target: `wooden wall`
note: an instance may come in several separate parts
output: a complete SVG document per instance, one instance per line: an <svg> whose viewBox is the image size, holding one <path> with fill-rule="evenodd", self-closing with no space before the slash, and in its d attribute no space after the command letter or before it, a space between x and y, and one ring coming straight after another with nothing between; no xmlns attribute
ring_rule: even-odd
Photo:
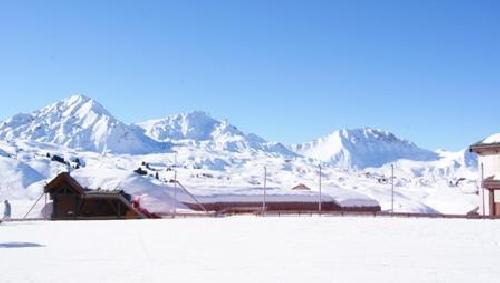
<svg viewBox="0 0 500 283"><path fill-rule="evenodd" d="M210 203L201 203L208 211L240 211L244 210L251 211L257 211L262 209L262 202L214 202ZM268 202L266 205L266 211L317 211L319 208L318 202ZM343 208L334 202L330 201L322 203L322 211L380 211L380 207L351 207ZM195 210L202 210L197 204L191 203L183 203L189 208Z"/></svg>

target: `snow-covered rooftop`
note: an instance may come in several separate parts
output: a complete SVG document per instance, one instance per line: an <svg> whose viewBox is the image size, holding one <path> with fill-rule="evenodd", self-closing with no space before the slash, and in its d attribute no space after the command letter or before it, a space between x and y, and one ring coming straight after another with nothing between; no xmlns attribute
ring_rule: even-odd
<svg viewBox="0 0 500 283"><path fill-rule="evenodd" d="M482 143L489 144L496 143L500 143L500 133L495 133L497 134L494 134L483 140Z"/></svg>

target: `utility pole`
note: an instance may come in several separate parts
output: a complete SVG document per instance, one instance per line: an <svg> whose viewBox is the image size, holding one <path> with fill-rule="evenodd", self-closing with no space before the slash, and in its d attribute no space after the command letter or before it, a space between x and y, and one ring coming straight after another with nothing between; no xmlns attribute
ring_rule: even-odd
<svg viewBox="0 0 500 283"><path fill-rule="evenodd" d="M44 205L43 212L44 220L47 220L47 193L44 193Z"/></svg>
<svg viewBox="0 0 500 283"><path fill-rule="evenodd" d="M263 194L263 200L262 213L264 216L266 209L266 191L267 173L267 169L268 168L264 167L264 178L263 187L264 191Z"/></svg>
<svg viewBox="0 0 500 283"><path fill-rule="evenodd" d="M177 202L177 187L178 183L177 176L177 151L174 151L175 156L174 163L174 194L173 213L173 218L176 218Z"/></svg>
<svg viewBox="0 0 500 283"><path fill-rule="evenodd" d="M485 216L485 190L483 185L484 179L484 163L481 163L481 186L480 184L482 191L482 212L484 218Z"/></svg>
<svg viewBox="0 0 500 283"><path fill-rule="evenodd" d="M175 179L174 188L174 209L173 218L177 217L176 216L177 202L177 181L178 183L177 178L177 169L175 169L174 174L174 181Z"/></svg>
<svg viewBox="0 0 500 283"><path fill-rule="evenodd" d="M395 213L394 212L394 164L391 164L391 214Z"/></svg>
<svg viewBox="0 0 500 283"><path fill-rule="evenodd" d="M322 212L322 167L320 163L319 165L319 213L321 216Z"/></svg>

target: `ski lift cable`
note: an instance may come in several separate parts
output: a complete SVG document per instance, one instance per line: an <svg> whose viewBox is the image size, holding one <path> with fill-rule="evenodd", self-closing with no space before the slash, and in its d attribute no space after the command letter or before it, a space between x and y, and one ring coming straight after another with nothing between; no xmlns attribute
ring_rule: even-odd
<svg viewBox="0 0 500 283"><path fill-rule="evenodd" d="M173 182L178 184L182 190L190 196L197 204L200 208L202 208L208 215L208 210L202 205L194 195L190 192L177 180L170 180L170 182Z"/></svg>
<svg viewBox="0 0 500 283"><path fill-rule="evenodd" d="M45 193L46 192L42 192L42 194L40 196L35 202L28 212L24 215L23 219L26 219L27 217L32 211L36 206L39 201L41 200Z"/></svg>

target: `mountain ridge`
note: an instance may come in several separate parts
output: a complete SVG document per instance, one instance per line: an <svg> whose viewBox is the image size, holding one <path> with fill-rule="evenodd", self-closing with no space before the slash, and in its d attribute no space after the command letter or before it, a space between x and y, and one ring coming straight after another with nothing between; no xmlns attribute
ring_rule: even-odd
<svg viewBox="0 0 500 283"><path fill-rule="evenodd" d="M0 124L0 140L21 139L59 144L72 148L86 151L140 154L165 151L173 146L194 147L207 151L250 152L260 152L288 158L302 156L331 164L338 167L354 167L358 168L377 167L401 159L420 161L434 161L441 158L439 152L420 148L413 142L399 138L391 132L367 127L356 129L344 129L335 131L326 136L309 142L287 145L277 142L269 142L256 134L243 132L226 120L216 119L206 112L196 111L169 115L164 118L129 124L124 123L117 119L98 102L84 95L74 95L63 100L48 105L31 113L18 113ZM463 164L474 164L465 158Z"/></svg>
<svg viewBox="0 0 500 283"><path fill-rule="evenodd" d="M118 120L98 102L86 96L80 95L73 96L51 104L30 113L18 113L0 124L0 139L8 140L13 139L21 139L59 144L72 148L81 150L101 152L109 151L117 153L143 153L160 150L166 148L166 144L162 144L152 140L146 136L134 126L128 125Z"/></svg>
<svg viewBox="0 0 500 283"><path fill-rule="evenodd" d="M416 144L407 140L399 138L394 134L388 131L366 127L355 129L344 129L335 131L325 137L308 142L299 144L290 145L290 148L299 154L333 164L340 167L356 167L361 169L369 167L379 167L387 163L402 159L408 159L418 161L436 161L439 157L438 153L428 150L419 148Z"/></svg>
<svg viewBox="0 0 500 283"><path fill-rule="evenodd" d="M219 120L214 118L204 111L194 111L182 113L174 114L161 119L150 120L135 124L144 130L145 134L153 139L163 142L170 142L178 144L194 144L199 147L211 150L225 150L235 152L249 150L281 154L287 156L291 156L295 154L288 150L282 143L276 142L269 142L256 134L252 133L245 133L226 120Z"/></svg>

